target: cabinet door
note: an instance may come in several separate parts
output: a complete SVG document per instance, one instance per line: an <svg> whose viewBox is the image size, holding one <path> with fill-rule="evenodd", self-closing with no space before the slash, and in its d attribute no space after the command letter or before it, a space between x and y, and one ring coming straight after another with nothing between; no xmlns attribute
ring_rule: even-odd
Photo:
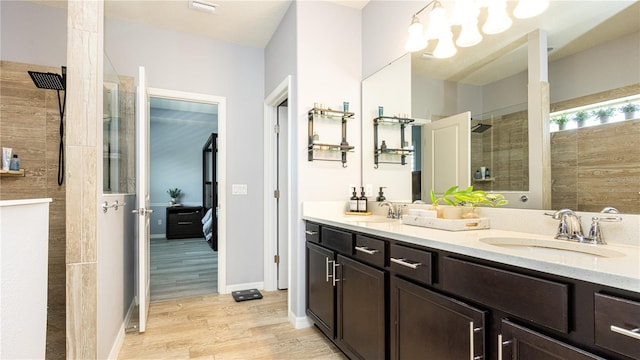
<svg viewBox="0 0 640 360"><path fill-rule="evenodd" d="M338 255L339 272L338 293L338 341L349 357L353 359L359 358L364 359L386 359L386 344L385 331L386 327L385 310L386 276L385 272L351 259Z"/></svg>
<svg viewBox="0 0 640 360"><path fill-rule="evenodd" d="M391 359L486 359L484 346L485 342L485 311L480 310L454 299L450 298L396 277L392 277L390 282L391 304L390 308L391 336Z"/></svg>
<svg viewBox="0 0 640 360"><path fill-rule="evenodd" d="M498 360L506 359L519 360L575 360L604 359L564 343L560 341L538 333L504 319L501 324L501 333L498 340Z"/></svg>
<svg viewBox="0 0 640 360"><path fill-rule="evenodd" d="M307 242L307 262L306 277L307 287L306 291L307 307L307 315L310 316L317 326L331 339L335 339L335 321L336 317L335 308L335 290L333 278L335 256L333 252L317 245Z"/></svg>

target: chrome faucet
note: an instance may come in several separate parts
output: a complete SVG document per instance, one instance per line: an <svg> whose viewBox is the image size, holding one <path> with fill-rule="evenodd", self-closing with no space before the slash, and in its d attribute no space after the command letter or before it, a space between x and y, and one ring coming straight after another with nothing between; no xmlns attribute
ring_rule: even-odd
<svg viewBox="0 0 640 360"><path fill-rule="evenodd" d="M555 236L556 239L570 240L575 241L584 242L585 238L580 220L580 217L576 215L574 211L569 209L562 209L552 213L546 213L556 220L560 220L557 232Z"/></svg>
<svg viewBox="0 0 640 360"><path fill-rule="evenodd" d="M389 209L388 208L387 218L396 219L400 219L402 216L402 208L407 205L395 205L391 202L387 200L383 200L382 202L379 202L378 206L381 207L386 205Z"/></svg>

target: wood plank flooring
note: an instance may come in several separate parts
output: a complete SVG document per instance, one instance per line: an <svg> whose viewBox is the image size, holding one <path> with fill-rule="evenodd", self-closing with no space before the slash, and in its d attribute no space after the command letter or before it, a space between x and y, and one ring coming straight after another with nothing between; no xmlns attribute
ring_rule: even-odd
<svg viewBox="0 0 640 360"><path fill-rule="evenodd" d="M155 302L150 305L150 309L147 330L144 334L132 333L126 334L118 359L206 359L215 360L238 359L348 359L316 328L294 329L288 321L287 312L287 291L263 292L263 299L236 303L230 294L200 296L183 299Z"/></svg>
<svg viewBox="0 0 640 360"><path fill-rule="evenodd" d="M164 238L151 239L150 279L151 289L151 301L174 299L217 293L218 260L217 255L204 239L182 239L168 240Z"/></svg>

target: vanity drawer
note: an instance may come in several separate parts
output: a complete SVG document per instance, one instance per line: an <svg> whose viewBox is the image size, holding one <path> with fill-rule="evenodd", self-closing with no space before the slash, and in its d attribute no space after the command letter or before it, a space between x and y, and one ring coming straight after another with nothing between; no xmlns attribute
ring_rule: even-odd
<svg viewBox="0 0 640 360"><path fill-rule="evenodd" d="M305 232L305 236L306 240L311 242L318 243L320 242L320 226L317 224L307 222L306 225Z"/></svg>
<svg viewBox="0 0 640 360"><path fill-rule="evenodd" d="M443 272L441 276L443 289L452 293L513 315L568 334L569 314L569 289L568 285L490 267L452 258L446 257L443 260Z"/></svg>
<svg viewBox="0 0 640 360"><path fill-rule="evenodd" d="M429 285L432 284L432 255L429 251L420 250L398 245L390 245L390 260L389 264L391 271L409 278L416 281Z"/></svg>
<svg viewBox="0 0 640 360"><path fill-rule="evenodd" d="M602 347L630 357L636 359L640 359L640 302L636 302L612 296L596 293L594 300L595 322L595 344Z"/></svg>
<svg viewBox="0 0 640 360"><path fill-rule="evenodd" d="M341 253L351 255L353 251L354 247L353 234L349 232L343 231L337 229L322 227L321 230L321 244L327 247L337 251Z"/></svg>
<svg viewBox="0 0 640 360"><path fill-rule="evenodd" d="M385 256L386 252L385 249L387 245L386 241L361 235L357 235L355 248L354 257L363 262L379 267L384 267L385 261Z"/></svg>

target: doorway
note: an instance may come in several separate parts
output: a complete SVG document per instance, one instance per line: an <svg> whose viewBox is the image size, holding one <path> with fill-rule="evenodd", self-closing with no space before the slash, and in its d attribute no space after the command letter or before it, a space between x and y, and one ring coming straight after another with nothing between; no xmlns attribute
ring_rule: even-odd
<svg viewBox="0 0 640 360"><path fill-rule="evenodd" d="M151 300L155 301L215 293L224 291L224 222L217 216L216 250L205 238L202 220L212 206L210 199L205 199L205 188L203 172L212 170L203 168L203 149L213 133L219 136L217 158L222 160L224 151L221 133L224 132L224 98L198 94L149 88L150 124L150 195L152 212L151 225L150 268ZM218 161L216 183L222 188L225 171L222 161ZM220 199L213 208L218 207L217 215L223 212ZM174 198L169 192L179 188L180 195Z"/></svg>
<svg viewBox="0 0 640 360"><path fill-rule="evenodd" d="M291 128L289 119L291 118L291 109L289 105L290 93L289 93L291 77L289 76L265 99L264 155L265 203L264 219L265 235L264 290L281 290L290 288L290 263L291 221L290 217L291 201L291 196L290 186L291 182L290 155Z"/></svg>

